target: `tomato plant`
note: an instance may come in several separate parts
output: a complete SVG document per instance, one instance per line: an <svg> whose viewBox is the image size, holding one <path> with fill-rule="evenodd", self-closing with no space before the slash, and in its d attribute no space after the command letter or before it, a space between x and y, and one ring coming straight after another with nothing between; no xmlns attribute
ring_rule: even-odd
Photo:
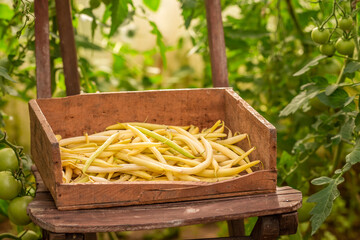
<svg viewBox="0 0 360 240"><path fill-rule="evenodd" d="M354 24L352 19L349 17L345 18L341 18L339 21L339 27L344 31L349 31L353 29L353 24Z"/></svg>
<svg viewBox="0 0 360 240"><path fill-rule="evenodd" d="M10 200L18 196L22 188L21 182L14 177L11 172L7 171L1 171L0 174L0 198L6 200Z"/></svg>
<svg viewBox="0 0 360 240"><path fill-rule="evenodd" d="M320 52L325 55L330 57L334 55L336 50L334 45L331 43L325 43L327 44L320 45Z"/></svg>
<svg viewBox="0 0 360 240"><path fill-rule="evenodd" d="M31 221L28 215L27 214L27 208L28 204L34 199L30 196L21 196L23 197L18 197L12 200L11 201L8 207L8 216L10 220L14 223L18 225L26 225L30 223Z"/></svg>
<svg viewBox="0 0 360 240"><path fill-rule="evenodd" d="M4 148L0 150L0 171L3 171L8 170L14 172L18 170L19 168L19 163L15 153L13 149L9 148Z"/></svg>
<svg viewBox="0 0 360 240"><path fill-rule="evenodd" d="M330 33L328 29L321 29L317 27L316 27L312 30L311 35L311 37L314 42L320 44L325 44L329 41L330 35Z"/></svg>
<svg viewBox="0 0 360 240"><path fill-rule="evenodd" d="M355 47L355 44L353 40L351 39L347 39L341 38L339 39L338 39L335 45L336 50L341 54L346 55L352 55L354 51Z"/></svg>
<svg viewBox="0 0 360 240"><path fill-rule="evenodd" d="M298 211L298 218L299 222L304 222L309 221L311 216L310 213L310 212L313 208L315 204L307 202L308 197L306 196L304 196L302 202L302 206Z"/></svg>

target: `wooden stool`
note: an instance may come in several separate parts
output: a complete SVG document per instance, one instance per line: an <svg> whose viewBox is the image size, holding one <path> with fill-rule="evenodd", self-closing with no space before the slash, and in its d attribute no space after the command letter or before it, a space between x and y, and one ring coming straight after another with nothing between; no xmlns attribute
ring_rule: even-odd
<svg viewBox="0 0 360 240"><path fill-rule="evenodd" d="M281 187L274 193L193 201L120 207L86 210L60 211L56 208L53 200L35 167L33 170L36 177L38 186L35 199L28 205L28 213L33 222L43 229L43 239L96 239L95 232L112 232L156 229L222 221L228 221L230 238L217 238L220 239L275 239L281 235L292 234L296 233L298 224L297 209L301 207L302 196L300 192L289 187ZM50 56L49 43L48 0L35 0L35 25L37 98L51 98ZM72 25L69 0L56 0L56 8L61 50L62 55L67 95L75 95L80 93L80 88L74 34ZM208 27L212 72L213 87L228 87L227 68L223 28L222 24L220 0L205 0ZM259 217L250 237L244 237L243 218Z"/></svg>
<svg viewBox="0 0 360 240"><path fill-rule="evenodd" d="M131 206L84 210L58 211L51 196L45 186L39 174L34 166L33 171L37 181L36 198L28 205L28 213L33 222L43 229L43 239L55 240L66 239L96 239L96 232L113 232L147 230L182 226L222 221L227 221L229 229L229 237L216 239L275 239L281 235L287 235L296 233L298 224L297 209L301 207L302 195L300 191L287 187L281 187L274 193L204 200L157 204ZM259 217L250 237L244 237L243 218Z"/></svg>

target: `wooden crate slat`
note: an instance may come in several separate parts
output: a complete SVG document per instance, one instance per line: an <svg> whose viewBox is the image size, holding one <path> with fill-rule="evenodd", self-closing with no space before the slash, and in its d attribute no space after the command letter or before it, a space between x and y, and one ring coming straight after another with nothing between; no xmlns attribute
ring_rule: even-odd
<svg viewBox="0 0 360 240"><path fill-rule="evenodd" d="M172 227L228 220L233 220L255 216L262 216L285 213L295 211L301 207L301 192L289 187L280 187L275 193L251 195L234 197L169 203L119 207L99 209L68 211L61 211L57 209L49 194L45 192L38 193L34 202L29 204L28 212L33 221L42 228L55 232L97 232L120 231L130 231L161 228Z"/></svg>

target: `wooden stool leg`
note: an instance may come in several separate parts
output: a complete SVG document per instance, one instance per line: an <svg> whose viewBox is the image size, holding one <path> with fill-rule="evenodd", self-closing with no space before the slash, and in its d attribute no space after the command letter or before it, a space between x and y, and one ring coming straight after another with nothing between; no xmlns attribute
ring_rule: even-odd
<svg viewBox="0 0 360 240"><path fill-rule="evenodd" d="M251 235L254 240L267 239L277 239L278 236L283 235L289 235L297 233L298 221L298 212L292 212L278 215L267 216L259 217L259 218L251 234Z"/></svg>
<svg viewBox="0 0 360 240"><path fill-rule="evenodd" d="M96 233L85 233L84 235L84 239L87 240L96 240L97 238L97 237Z"/></svg>
<svg viewBox="0 0 360 240"><path fill-rule="evenodd" d="M45 230L43 230L43 240L96 240L96 233L84 233L86 234L80 233L55 233Z"/></svg>
<svg viewBox="0 0 360 240"><path fill-rule="evenodd" d="M251 237L255 240L276 240L279 235L280 230L279 229L279 219L277 215L273 215L271 216L265 216L259 217L257 221L251 234Z"/></svg>
<svg viewBox="0 0 360 240"><path fill-rule="evenodd" d="M298 224L298 211L294 212L282 214L279 217L280 227L280 231L279 235L289 235L294 234L297 232Z"/></svg>
<svg viewBox="0 0 360 240"><path fill-rule="evenodd" d="M54 233L43 229L42 232L42 239L45 240L62 240L66 239L66 235L63 233Z"/></svg>
<svg viewBox="0 0 360 240"><path fill-rule="evenodd" d="M235 220L227 221L229 236L230 237L234 237L243 236L245 235L244 220L242 219L238 219L240 220Z"/></svg>

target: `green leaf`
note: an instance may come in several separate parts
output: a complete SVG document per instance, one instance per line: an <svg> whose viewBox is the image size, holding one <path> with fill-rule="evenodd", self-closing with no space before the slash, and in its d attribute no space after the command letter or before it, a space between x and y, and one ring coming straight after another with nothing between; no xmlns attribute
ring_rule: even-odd
<svg viewBox="0 0 360 240"><path fill-rule="evenodd" d="M307 111L309 107L309 100L313 98L318 95L320 90L307 90L300 92L297 96L293 98L291 102L280 112L280 117L285 116L287 116L294 113L298 110L302 108L305 111Z"/></svg>
<svg viewBox="0 0 360 240"><path fill-rule="evenodd" d="M331 212L333 204L333 202L339 195L340 194L338 189L337 188L338 185L343 182L344 179L341 177L339 178L333 179L329 182L328 186L316 193L312 195L308 198L307 202L312 202L316 203L316 204L310 213L312 216L310 220L312 228L312 235L317 231L323 222L324 222Z"/></svg>
<svg viewBox="0 0 360 240"><path fill-rule="evenodd" d="M355 119L352 117L348 117L347 121L342 125L340 131L340 135L342 139L350 141L352 140L353 132L353 131L355 127Z"/></svg>
<svg viewBox="0 0 360 240"><path fill-rule="evenodd" d="M203 4L204 1L194 0L180 0L181 4L182 11L182 15L185 22L184 24L187 30L190 25L192 20L193 19L202 14L203 14L204 9Z"/></svg>
<svg viewBox="0 0 360 240"><path fill-rule="evenodd" d="M355 119L355 127L356 125L355 131L358 131L356 132L360 131L360 113L358 113Z"/></svg>
<svg viewBox="0 0 360 240"><path fill-rule="evenodd" d="M160 5L161 0L143 0L144 5L148 7L151 10L155 12L157 11Z"/></svg>
<svg viewBox="0 0 360 240"><path fill-rule="evenodd" d="M335 90L336 92L336 89L340 86L336 84L332 85L329 85L327 88L326 86L325 93L327 96L331 95Z"/></svg>
<svg viewBox="0 0 360 240"><path fill-rule="evenodd" d="M99 7L101 3L101 1L99 0L90 0L90 7L93 9L95 9Z"/></svg>
<svg viewBox="0 0 360 240"><path fill-rule="evenodd" d="M322 185L330 183L332 180L333 179L325 176L323 176L312 180L311 183L314 185Z"/></svg>
<svg viewBox="0 0 360 240"><path fill-rule="evenodd" d="M163 41L163 37L157 26L154 21L149 21L149 22L153 29L152 28L151 34L152 32L155 36L156 34L156 43L159 49L160 53L163 63L163 67L166 68L167 68L167 63L166 54L166 47Z"/></svg>
<svg viewBox="0 0 360 240"><path fill-rule="evenodd" d="M96 18L94 14L93 13L93 9L91 8L86 8L81 11L81 14L84 14L90 17L91 19L92 17L91 30L91 35L92 39L94 39L95 31L97 27Z"/></svg>
<svg viewBox="0 0 360 240"><path fill-rule="evenodd" d="M2 199L0 199L0 214L7 216L8 204L8 202Z"/></svg>
<svg viewBox="0 0 360 240"><path fill-rule="evenodd" d="M15 83L15 82L10 76L7 71L7 69L1 66L0 67L0 76L3 77L8 80Z"/></svg>
<svg viewBox="0 0 360 240"><path fill-rule="evenodd" d="M352 166L352 164L348 162L343 166L343 168L341 170L342 174L343 173L350 170Z"/></svg>
<svg viewBox="0 0 360 240"><path fill-rule="evenodd" d="M293 74L293 76L299 76L305 73L310 70L310 68L315 66L319 64L319 60L320 61L328 57L324 55L320 55L322 56L319 56L314 59L308 63L301 69L300 70Z"/></svg>
<svg viewBox="0 0 360 240"><path fill-rule="evenodd" d="M129 1L127 0L113 0L112 3L112 7L110 8L111 12L111 26L109 36L113 36L115 32L116 32L118 28L124 21L127 18L128 14L128 5Z"/></svg>
<svg viewBox="0 0 360 240"><path fill-rule="evenodd" d="M226 36L232 39L258 39L270 35L270 32L262 30L247 30L235 29L228 27L224 28Z"/></svg>
<svg viewBox="0 0 360 240"><path fill-rule="evenodd" d="M355 145L353 149L345 158L347 163L351 163L353 165L360 162L360 140L358 140Z"/></svg>
<svg viewBox="0 0 360 240"><path fill-rule="evenodd" d="M245 226L245 234L246 236L250 235L258 219L258 217L250 217L252 218L248 218L246 223Z"/></svg>
<svg viewBox="0 0 360 240"><path fill-rule="evenodd" d="M336 135L332 137L331 138L333 145L338 145L341 141L341 136L340 135Z"/></svg>
<svg viewBox="0 0 360 240"><path fill-rule="evenodd" d="M292 155L290 155L287 151L283 151L279 161L278 163L278 167L280 168L284 168L286 169L290 167L292 167L295 162L296 158Z"/></svg>
<svg viewBox="0 0 360 240"><path fill-rule="evenodd" d="M344 105L348 100L348 95L346 91L342 89L336 89L331 95L327 96L325 92L319 94L318 97L320 101L330 107L335 108L343 107Z"/></svg>
<svg viewBox="0 0 360 240"><path fill-rule="evenodd" d="M355 73L355 72L360 70L360 64L359 62L355 62L353 61L349 63L348 63L345 68L344 70L344 74L349 73Z"/></svg>
<svg viewBox="0 0 360 240"><path fill-rule="evenodd" d="M85 49L88 49L96 51L100 51L105 50L100 46L91 42L88 38L88 37L81 35L75 35L76 46L79 47L81 47Z"/></svg>
<svg viewBox="0 0 360 240"><path fill-rule="evenodd" d="M1 3L0 4L0 19L6 20L10 20L14 16L14 12L7 4Z"/></svg>

